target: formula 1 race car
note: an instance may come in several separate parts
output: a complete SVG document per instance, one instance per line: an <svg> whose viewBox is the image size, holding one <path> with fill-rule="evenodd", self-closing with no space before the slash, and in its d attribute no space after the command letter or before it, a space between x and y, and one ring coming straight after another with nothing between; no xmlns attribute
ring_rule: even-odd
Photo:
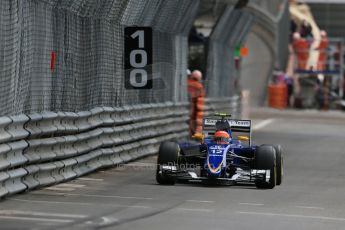
<svg viewBox="0 0 345 230"><path fill-rule="evenodd" d="M203 133L196 134L192 137L200 142L194 142L184 143L164 142L160 145L157 164L156 179L159 184L172 185L177 181L200 182L207 182L219 184L233 185L240 184L255 184L257 188L267 189L271 189L282 183L283 173L283 156L281 146L265 145L256 146L251 144L251 121L230 119L230 115L222 113L216 113L215 117L205 118L203 121Z"/></svg>

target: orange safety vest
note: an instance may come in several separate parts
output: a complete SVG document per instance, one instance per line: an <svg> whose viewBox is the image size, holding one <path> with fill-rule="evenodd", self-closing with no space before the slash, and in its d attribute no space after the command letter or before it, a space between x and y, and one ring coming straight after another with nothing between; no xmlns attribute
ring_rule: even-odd
<svg viewBox="0 0 345 230"><path fill-rule="evenodd" d="M194 79L188 79L187 83L188 87L188 92L191 98L195 98L200 96L204 96L204 88L202 84L198 81Z"/></svg>
<svg viewBox="0 0 345 230"><path fill-rule="evenodd" d="M190 121L190 131L191 135L192 135L197 132L202 132L202 123L204 111L204 99L205 93L203 85L198 81L194 79L188 79L187 83L188 85L188 92L191 98L191 102Z"/></svg>

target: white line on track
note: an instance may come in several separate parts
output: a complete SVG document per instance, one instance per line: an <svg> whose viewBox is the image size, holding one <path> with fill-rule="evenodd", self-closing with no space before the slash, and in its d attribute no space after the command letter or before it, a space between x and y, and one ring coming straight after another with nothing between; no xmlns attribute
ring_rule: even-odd
<svg viewBox="0 0 345 230"><path fill-rule="evenodd" d="M73 191L77 188L81 188L86 186L82 184L76 184L66 183L62 183L64 184L60 184L53 186L45 188L43 189L45 190L58 191L62 191L69 192Z"/></svg>
<svg viewBox="0 0 345 230"><path fill-rule="evenodd" d="M153 207L149 206L134 205L127 206L130 208L147 209L153 209Z"/></svg>
<svg viewBox="0 0 345 230"><path fill-rule="evenodd" d="M345 218L332 217L320 216L309 216L305 215L289 214L270 213L261 212L235 212L239 214L254 215L262 216L279 217L284 217L295 218L308 219L325 220L334 221L338 221L345 222Z"/></svg>
<svg viewBox="0 0 345 230"><path fill-rule="evenodd" d="M264 204L260 203L240 203L238 204L243 205L256 206L264 206Z"/></svg>
<svg viewBox="0 0 345 230"><path fill-rule="evenodd" d="M46 191L44 188L43 190L33 191L30 192L30 194L37 195L45 195L58 196L62 196L66 193L58 192L54 192Z"/></svg>
<svg viewBox="0 0 345 230"><path fill-rule="evenodd" d="M67 188L61 187L63 188L55 187L46 187L48 188L44 188L44 190L59 191L69 191L70 192L75 190L75 188Z"/></svg>
<svg viewBox="0 0 345 230"><path fill-rule="evenodd" d="M120 221L119 220L115 218L105 217L101 217L102 221L103 222L99 224L101 225L105 225L113 223Z"/></svg>
<svg viewBox="0 0 345 230"><path fill-rule="evenodd" d="M64 193L64 195L69 196L78 196L89 197L106 198L112 198L125 199L129 199L146 200L151 200L154 198L144 197L140 197L124 196L109 195L105 195L89 194L85 194L69 193Z"/></svg>
<svg viewBox="0 0 345 230"><path fill-rule="evenodd" d="M124 199L128 199L145 200L153 200L153 198L147 197L132 197L122 196L110 195L106 195L88 194L70 193L62 193L44 192L33 192L33 194L42 195L48 195L65 196L71 196L88 197L105 198L111 198Z"/></svg>
<svg viewBox="0 0 345 230"><path fill-rule="evenodd" d="M190 202L201 203L214 203L214 201L200 200L186 200L186 202Z"/></svg>
<svg viewBox="0 0 345 230"><path fill-rule="evenodd" d="M88 216L83 215L59 213L55 213L39 212L29 211L11 210L0 210L0 215L21 215L38 216L54 217L69 218L84 218Z"/></svg>
<svg viewBox="0 0 345 230"><path fill-rule="evenodd" d="M4 219L19 220L33 221L48 222L66 223L70 223L74 221L72 220L56 219L44 218L28 217L24 217L8 216L0 216L0 219Z"/></svg>
<svg viewBox="0 0 345 230"><path fill-rule="evenodd" d="M65 183L61 183L63 184L59 184L53 187L62 187L77 188L81 188L86 186L82 184L77 184Z"/></svg>
<svg viewBox="0 0 345 230"><path fill-rule="evenodd" d="M313 209L324 210L324 208L322 207L306 206L296 206L297 208L306 209Z"/></svg>
<svg viewBox="0 0 345 230"><path fill-rule="evenodd" d="M77 178L77 180L90 181L104 181L104 179L94 178L84 177L80 177L82 178Z"/></svg>
<svg viewBox="0 0 345 230"><path fill-rule="evenodd" d="M185 208L176 208L176 210L181 211L196 212L214 212L214 210L212 209L199 209Z"/></svg>
<svg viewBox="0 0 345 230"><path fill-rule="evenodd" d="M130 163L121 165L123 167L156 167L157 164L153 163L147 163L138 162L134 163Z"/></svg>
<svg viewBox="0 0 345 230"><path fill-rule="evenodd" d="M261 129L270 124L275 121L273 120L275 119L268 119L264 120L253 126L253 130L257 130Z"/></svg>
<svg viewBox="0 0 345 230"><path fill-rule="evenodd" d="M35 200L31 199L29 200L25 199L9 198L7 199L10 200L23 202L32 203L56 204L71 205L93 206L93 207L99 204L100 203L96 203L78 202L67 202L57 201L39 200ZM123 205L111 203L104 203L100 204L103 206L118 207L130 208L149 209L153 209L153 207L149 206L130 205Z"/></svg>
<svg viewBox="0 0 345 230"><path fill-rule="evenodd" d="M39 203L56 204L60 204L77 205L93 205L94 207L95 203L78 202L68 202L56 201L40 200L36 200L31 199L29 200L25 199L11 198L7 199L10 200L23 202L34 203Z"/></svg>

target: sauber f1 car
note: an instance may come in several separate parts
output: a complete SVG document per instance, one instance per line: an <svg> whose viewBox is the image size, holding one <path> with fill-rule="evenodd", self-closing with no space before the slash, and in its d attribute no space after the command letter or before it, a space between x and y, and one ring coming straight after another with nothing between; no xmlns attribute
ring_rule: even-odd
<svg viewBox="0 0 345 230"><path fill-rule="evenodd" d="M219 184L233 185L240 184L252 184L261 189L271 189L282 183L283 175L283 158L281 146L265 145L256 146L251 143L251 120L242 120L230 119L230 115L221 113L216 113L214 117L205 118L203 121L203 133L196 134L192 137L200 142L186 143L164 142L160 145L157 164L156 179L159 184L172 185L177 181L200 182L207 182Z"/></svg>

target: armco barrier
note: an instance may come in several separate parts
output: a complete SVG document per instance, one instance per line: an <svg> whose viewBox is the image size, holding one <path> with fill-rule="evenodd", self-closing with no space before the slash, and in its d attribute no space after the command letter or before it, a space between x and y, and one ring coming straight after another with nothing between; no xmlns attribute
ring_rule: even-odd
<svg viewBox="0 0 345 230"><path fill-rule="evenodd" d="M0 170L4 169L9 168L11 164L10 163L7 158L7 153L10 152L11 149L9 145L7 144L1 144L0 147Z"/></svg>
<svg viewBox="0 0 345 230"><path fill-rule="evenodd" d="M25 115L22 114L22 115L11 116L10 118L12 121L11 125L8 126L8 130L7 131L11 136L11 141L15 140L19 140L28 137L30 133L26 130L24 128L24 124L29 121L29 117Z"/></svg>
<svg viewBox="0 0 345 230"><path fill-rule="evenodd" d="M8 145L11 149L7 154L7 161L10 162L10 167L13 168L17 166L19 166L29 161L28 160L24 155L23 156L24 150L28 147L28 143L26 141L22 140L14 142L12 142L8 143Z"/></svg>
<svg viewBox="0 0 345 230"><path fill-rule="evenodd" d="M5 187L8 192L8 194L13 194L21 192L27 189L27 186L23 183L22 178L23 176L27 175L27 171L26 170L22 168L20 168L16 169L7 171L7 173L9 176L9 178L5 181L4 182Z"/></svg>
<svg viewBox="0 0 345 230"><path fill-rule="evenodd" d="M10 140L12 136L11 135L11 134L7 132L7 128L12 122L12 121L9 117L5 116L0 118L0 143L3 143Z"/></svg>
<svg viewBox="0 0 345 230"><path fill-rule="evenodd" d="M39 181L37 180L35 175L39 172L39 167L35 165L31 165L23 168L29 173L27 175L22 178L23 183L26 185L28 190L34 189L35 188L39 186Z"/></svg>
<svg viewBox="0 0 345 230"><path fill-rule="evenodd" d="M76 113L68 112L47 112L0 118L0 197L55 184L81 176L103 167L110 167L152 154L156 153L160 142L167 140L184 138L188 136L188 125L189 107L187 103L172 103L167 103L127 106L119 108L101 107L94 108L90 111L84 111ZM220 103L210 100L209 110L220 107Z"/></svg>
<svg viewBox="0 0 345 230"><path fill-rule="evenodd" d="M9 193L5 186L4 182L8 180L9 179L9 175L8 174L4 172L0 172L0 197L2 197L8 194Z"/></svg>

